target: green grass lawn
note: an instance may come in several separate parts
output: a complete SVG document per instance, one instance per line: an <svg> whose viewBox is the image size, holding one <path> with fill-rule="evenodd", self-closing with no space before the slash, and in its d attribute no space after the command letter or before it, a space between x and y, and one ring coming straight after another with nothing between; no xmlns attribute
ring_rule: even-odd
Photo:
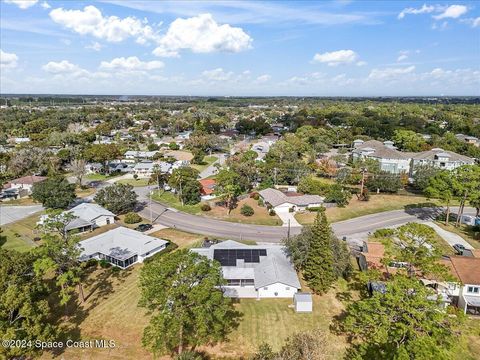
<svg viewBox="0 0 480 360"><path fill-rule="evenodd" d="M196 169L200 172L207 168L208 167L215 162L218 158L218 157L213 155L211 156L205 156L203 160L203 164L193 164L190 166Z"/></svg>
<svg viewBox="0 0 480 360"><path fill-rule="evenodd" d="M89 174L85 176L86 181L87 180L96 181L101 181L114 178L119 176L121 176L117 174L113 175L110 175L95 173L91 174Z"/></svg>
<svg viewBox="0 0 480 360"><path fill-rule="evenodd" d="M7 224L2 226L3 233L1 233L2 239L0 242L0 246L5 249L21 251L22 252L30 250L36 244L32 241L36 237L40 237L39 231L35 229L36 223L43 212L39 212L17 222Z"/></svg>
<svg viewBox="0 0 480 360"><path fill-rule="evenodd" d="M369 201L360 201L355 197L353 197L348 205L343 208L335 207L326 209L326 212L329 222L336 222L366 215L387 211L404 209L407 206L424 206L427 204L434 205L441 205L434 200L429 200L425 197L419 196L391 195L382 195L372 195ZM302 224L312 224L316 214L315 212L307 212L303 213L299 213L295 215L296 219Z"/></svg>
<svg viewBox="0 0 480 360"><path fill-rule="evenodd" d="M140 187L149 185L149 178L141 178L139 179L122 179L117 181L116 183L123 184L127 184L131 185L135 187Z"/></svg>
<svg viewBox="0 0 480 360"><path fill-rule="evenodd" d="M180 201L174 193L167 191L153 191L152 199L160 202L170 207L175 208L184 212L197 215L201 213L201 205L200 203L193 205L182 205Z"/></svg>
<svg viewBox="0 0 480 360"><path fill-rule="evenodd" d="M458 227L454 227L454 222L449 224L447 227L444 222L436 221L436 224L446 230L454 233L458 235L464 239L471 245L476 249L480 249L480 238L476 239L474 231L473 231L471 226L469 226L462 224Z"/></svg>

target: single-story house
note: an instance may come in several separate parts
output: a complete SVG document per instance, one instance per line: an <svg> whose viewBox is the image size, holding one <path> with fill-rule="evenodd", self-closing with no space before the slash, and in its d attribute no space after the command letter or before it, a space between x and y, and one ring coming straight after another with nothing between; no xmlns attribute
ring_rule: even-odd
<svg viewBox="0 0 480 360"><path fill-rule="evenodd" d="M216 184L216 180L212 179L203 179L199 181L201 185L201 188L200 193L201 191L202 200L207 200L213 198Z"/></svg>
<svg viewBox="0 0 480 360"><path fill-rule="evenodd" d="M263 199L264 203L271 205L276 212L288 212L291 208L294 211L300 210L304 210L308 208L316 207L320 207L324 201L324 197L317 195L309 195L301 194L294 192L283 192L277 189L267 188L259 192L260 197Z"/></svg>
<svg viewBox="0 0 480 360"><path fill-rule="evenodd" d="M113 224L115 220L115 214L97 204L91 203L82 203L69 210L64 212L64 214L68 213L76 217L65 226L66 231L71 231L75 230L81 232L90 231L98 227L101 227L109 224ZM43 225L48 218L48 213L43 215L41 215L37 225Z"/></svg>
<svg viewBox="0 0 480 360"><path fill-rule="evenodd" d="M138 159L142 160L149 159L153 159L153 157L160 151L144 151L128 150L130 151L126 151L124 155L125 159L130 161L134 161Z"/></svg>
<svg viewBox="0 0 480 360"><path fill-rule="evenodd" d="M224 296L239 298L292 298L301 287L297 274L291 262L285 253L283 246L275 245L246 245L232 240L228 240L202 248L194 248L190 250L213 260L217 260L221 264L223 276L227 280L227 285L223 286Z"/></svg>
<svg viewBox="0 0 480 360"><path fill-rule="evenodd" d="M118 227L107 232L79 242L79 245L82 250L80 257L80 261L87 261L90 259L107 260L110 264L124 269L136 263L141 263L147 258L157 253L166 248L168 241L147 235L137 231L124 227Z"/></svg>
<svg viewBox="0 0 480 360"><path fill-rule="evenodd" d="M26 190L26 195L30 195L34 184L39 183L46 180L48 178L47 177L33 175L29 176L26 176L16 179L10 181L6 183L3 187L6 189L13 189Z"/></svg>

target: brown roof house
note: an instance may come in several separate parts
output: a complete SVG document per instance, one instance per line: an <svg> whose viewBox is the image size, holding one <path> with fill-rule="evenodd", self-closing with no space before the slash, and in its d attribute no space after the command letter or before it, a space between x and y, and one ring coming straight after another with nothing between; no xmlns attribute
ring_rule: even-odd
<svg viewBox="0 0 480 360"><path fill-rule="evenodd" d="M29 176L26 176L16 179L10 181L4 185L4 189L10 191L14 190L18 191L20 197L22 197L30 195L34 184L41 182L47 179L47 177L33 175Z"/></svg>

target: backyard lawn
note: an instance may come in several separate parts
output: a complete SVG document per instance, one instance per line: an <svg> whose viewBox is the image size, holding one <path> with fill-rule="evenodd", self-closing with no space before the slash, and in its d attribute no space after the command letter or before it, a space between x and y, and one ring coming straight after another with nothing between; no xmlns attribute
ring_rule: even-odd
<svg viewBox="0 0 480 360"><path fill-rule="evenodd" d="M428 200L427 198L420 196L388 195L372 195L369 201L360 201L353 197L348 205L344 208L334 207L325 209L329 222L336 222L349 219L356 217L387 211L403 209L406 205L412 205L427 206L424 204L430 204L441 205L433 200ZM311 224L316 216L315 212L297 213L295 216L298 222L302 224Z"/></svg>
<svg viewBox="0 0 480 360"><path fill-rule="evenodd" d="M137 284L141 265L137 265L130 269L113 275L107 270L97 270L91 274L84 289L87 299L85 303L79 306L74 316L70 317L69 322L63 322L63 336L84 339L113 339L117 346L113 349L67 349L61 356L67 359L152 359L152 355L141 346L142 332L148 321L145 311L137 306L141 294ZM332 318L342 310L343 306L336 296L336 292L332 291L328 295L314 297L314 312L310 314L298 314L290 307L292 299L263 299L259 301L252 299L242 299L235 306L237 310L243 313L239 327L229 336L229 341L215 346L201 349L213 355L221 352L233 359L250 355L262 342L267 342L275 348L279 347L285 338L299 331L319 328L328 331ZM329 334L331 346L329 353L332 359L341 359L345 351L346 343L343 338ZM44 353L41 359L53 359L52 354ZM77 331L73 330L74 326L78 326Z"/></svg>
<svg viewBox="0 0 480 360"><path fill-rule="evenodd" d="M2 237L0 240L0 245L3 249L22 251L20 252L27 251L35 246L33 239L40 236L39 231L35 229L36 223L43 212L39 212L21 220L1 226L3 231L0 235Z"/></svg>
<svg viewBox="0 0 480 360"><path fill-rule="evenodd" d="M208 167L212 164L218 159L217 157L212 155L213 156L205 156L202 164L192 164L191 167L196 169L200 172L207 168Z"/></svg>

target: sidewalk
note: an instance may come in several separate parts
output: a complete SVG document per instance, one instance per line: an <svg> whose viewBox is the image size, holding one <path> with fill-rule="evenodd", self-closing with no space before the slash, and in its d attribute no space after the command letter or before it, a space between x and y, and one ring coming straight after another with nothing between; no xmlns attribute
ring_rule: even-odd
<svg viewBox="0 0 480 360"><path fill-rule="evenodd" d="M445 230L436 224L432 222L425 222L425 225L427 225L433 228L437 234L441 237L453 247L453 245L457 244L461 244L467 249L473 249L473 247L465 240L460 236L449 231Z"/></svg>

